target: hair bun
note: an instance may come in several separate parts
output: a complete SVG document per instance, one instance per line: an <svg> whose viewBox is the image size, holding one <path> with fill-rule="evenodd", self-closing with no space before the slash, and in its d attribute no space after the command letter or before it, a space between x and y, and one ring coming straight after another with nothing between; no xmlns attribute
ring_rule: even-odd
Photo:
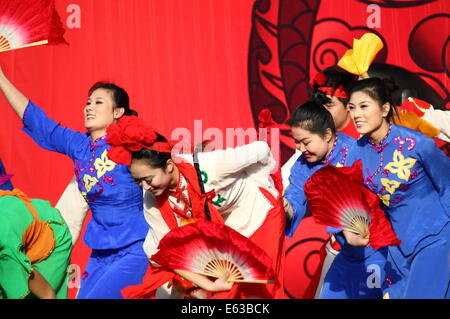
<svg viewBox="0 0 450 319"><path fill-rule="evenodd" d="M383 78L382 81L387 94L388 95L392 96L400 90L400 88L396 83L392 77L386 77L388 78Z"/></svg>
<svg viewBox="0 0 450 319"><path fill-rule="evenodd" d="M134 110L130 109L128 109L125 113L124 115L133 116L138 116L138 112Z"/></svg>

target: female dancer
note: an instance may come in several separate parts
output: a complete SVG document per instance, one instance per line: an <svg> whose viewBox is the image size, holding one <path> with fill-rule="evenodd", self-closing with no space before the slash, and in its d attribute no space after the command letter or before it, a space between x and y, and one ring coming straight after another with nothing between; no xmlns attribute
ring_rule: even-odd
<svg viewBox="0 0 450 319"><path fill-rule="evenodd" d="M362 160L365 185L381 199L385 211L389 216L394 230L402 241L402 245L388 248L388 261L386 265L385 297L396 298L441 298L448 297L449 279L449 244L450 232L449 223L450 201L450 160L435 144L433 140L413 130L392 124L395 108L391 94L397 89L391 81L374 78L359 81L352 86L349 106L350 114L358 132L364 135L357 143L349 155L349 160ZM366 241L358 237L353 243L365 245Z"/></svg>
<svg viewBox="0 0 450 319"><path fill-rule="evenodd" d="M281 198L270 176L271 171L276 165L267 143L258 141L241 147L198 153L198 161L206 194L202 194L196 170L193 165L192 155L171 156L172 148L163 137L157 134L137 118L122 119L134 122L123 126L120 121L108 129L108 140L117 150L119 154L110 154L111 157L125 158L119 153L129 153L127 163L131 164L130 170L136 182L145 188L145 215L151 227L144 246L149 257L155 253L160 240L171 229L200 218L206 218L205 207L206 202L212 221L226 224L251 240L266 252L273 262L272 267L276 276L277 284L235 284L229 292L219 295L223 298L280 298L284 296L282 281L283 267L283 249L285 218ZM141 286L125 288L124 295L133 298L146 297L152 293L148 289L158 278L150 272ZM185 278L209 290L214 283L209 283L206 287L191 276L176 271ZM133 131L130 127L143 127ZM129 137L124 141L123 136Z"/></svg>
<svg viewBox="0 0 450 319"><path fill-rule="evenodd" d="M285 202L285 208L292 217L287 223L286 236L292 236L301 220L307 214L307 199L302 188L312 174L325 165L347 166L352 162L348 161L348 151L355 143L354 139L341 132L336 133L333 118L325 108L313 102L307 102L296 109L293 113L289 123L292 127L292 134L298 147L302 154L292 167L289 181L289 185L284 194ZM378 265L380 270L384 269L385 253L385 247L377 251L370 247L364 248L353 248L344 238L340 229L330 229L334 234L342 249L333 262L325 278L320 298L346 299L361 298L381 298L381 287L376 285L367 285L368 273L368 265ZM349 243L354 240L348 232L347 236ZM379 282L383 275L380 271L377 281Z"/></svg>
<svg viewBox="0 0 450 319"><path fill-rule="evenodd" d="M89 97L84 112L85 126L89 133L84 134L62 127L46 116L45 112L24 96L6 77L0 67L0 87L12 108L23 121L24 126L23 130L33 138L36 143L48 150L59 152L68 155L74 162L78 186L92 211L92 219L87 227L84 239L88 247L93 250L81 282L78 298L121 298L120 290L125 286L140 283L148 265L148 260L142 248L142 244L149 227L143 216L143 206L141 189L134 183L127 166L115 163L106 156L109 146L106 142L106 128L125 114L131 114L128 95L124 90L112 84L104 83L97 83L89 91Z"/></svg>

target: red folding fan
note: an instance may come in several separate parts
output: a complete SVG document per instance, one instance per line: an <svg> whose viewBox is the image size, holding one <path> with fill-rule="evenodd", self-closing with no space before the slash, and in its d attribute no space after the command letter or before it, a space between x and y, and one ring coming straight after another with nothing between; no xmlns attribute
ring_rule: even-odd
<svg viewBox="0 0 450 319"><path fill-rule="evenodd" d="M66 42L63 37L65 31L55 9L53 0L0 0L0 52L32 46L39 45Z"/></svg>
<svg viewBox="0 0 450 319"><path fill-rule="evenodd" d="M231 273L228 281L235 282L260 283L274 283L273 278L272 261L263 250L247 238L226 225L199 219L197 222L173 229L160 241L158 253L152 256L151 260L168 269L174 269L185 270L211 277L220 277L226 272Z"/></svg>
<svg viewBox="0 0 450 319"><path fill-rule="evenodd" d="M400 244L401 242L397 237L379 204L379 198L373 193L364 187L363 183L362 164L359 159L352 167L336 167L329 165L325 166L314 173L308 181L304 184L304 189L313 218L319 223L349 231L360 234L365 237L370 234L369 243L375 250L387 245L395 246Z"/></svg>

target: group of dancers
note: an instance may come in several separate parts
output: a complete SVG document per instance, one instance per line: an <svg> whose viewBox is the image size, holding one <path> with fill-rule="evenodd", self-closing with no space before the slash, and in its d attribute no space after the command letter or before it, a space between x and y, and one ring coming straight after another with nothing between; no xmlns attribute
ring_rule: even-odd
<svg viewBox="0 0 450 319"><path fill-rule="evenodd" d="M289 179L282 184L269 145L261 140L237 147L199 152L195 161L191 153L177 153L173 151L174 144L156 131L131 109L127 92L113 83L96 83L89 91L84 113L86 134L63 127L47 116L44 111L19 91L0 70L0 88L11 106L23 122L23 129L40 147L67 155L73 160L75 174L54 209L46 201L30 199L12 184L5 171L1 172L0 213L0 298L67 298L67 272L72 246L78 238L88 209L93 213L84 235L84 242L92 250L77 295L78 299L137 298L284 298L284 238L295 233L300 222L308 213L308 199L303 186L313 174L324 166L350 166L359 159L363 165L364 186L379 197L381 206L402 244L374 249L369 244L369 237L329 226L330 240L338 252L332 262L321 269L319 287L312 287L317 298L449 298L449 265L450 159L439 149L431 138L417 131L397 124L401 114L393 100L395 85L391 80L376 78L361 79L337 66L332 66L317 75L312 85L314 93L311 99L295 109L288 123L298 151L288 163ZM229 274L214 278L180 269L162 269L152 258L158 251L159 243L171 230L204 219L232 228L261 248L270 259L275 281L268 283L235 283L227 281ZM380 285L367 285L368 268L376 264L380 270ZM40 240L47 227L29 227L34 220L41 221L53 230L53 240ZM438 134L446 135L449 128L433 122L431 115L428 121L438 127ZM24 244L24 238L29 238L30 245ZM418 110L422 116L427 110Z"/></svg>

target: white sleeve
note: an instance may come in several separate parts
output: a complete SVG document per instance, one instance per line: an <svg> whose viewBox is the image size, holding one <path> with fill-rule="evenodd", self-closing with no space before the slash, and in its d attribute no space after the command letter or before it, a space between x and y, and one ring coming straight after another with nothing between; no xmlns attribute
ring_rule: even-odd
<svg viewBox="0 0 450 319"><path fill-rule="evenodd" d="M298 150L296 148L295 152L281 168L283 184L283 190L286 190L289 185L289 178L291 170L291 169L293 165L301 155L302 153Z"/></svg>
<svg viewBox="0 0 450 319"><path fill-rule="evenodd" d="M144 251L149 258L153 255L158 251L157 247L158 247L160 241L170 230L163 218L156 204L156 200L151 192L143 190L144 202L144 216L146 220L150 227L145 240L143 246Z"/></svg>
<svg viewBox="0 0 450 319"><path fill-rule="evenodd" d="M233 148L228 148L224 150L218 150L199 154L199 161L201 155L201 162L214 163L216 174L218 178L223 177L227 177L243 170L255 164L259 164L266 165L275 164L269 145L263 141L254 141L256 142Z"/></svg>
<svg viewBox="0 0 450 319"><path fill-rule="evenodd" d="M441 133L436 136L438 138L446 142L450 142L450 110L438 110L431 107L426 110L424 115L420 118L428 122L435 127L440 130Z"/></svg>
<svg viewBox="0 0 450 319"><path fill-rule="evenodd" d="M197 155L200 163L200 170L207 172L207 183L211 187L215 189L223 188L234 182L236 177L241 173L245 172L249 176L265 184L269 183L268 177L272 171L276 168L277 163L272 155L269 145L264 141L256 141L249 144L233 148L228 148L224 150L216 150L208 152L202 152ZM177 154L177 156L182 158L192 164L193 162L193 154Z"/></svg>
<svg viewBox="0 0 450 319"><path fill-rule="evenodd" d="M88 211L89 211L89 206L79 191L77 183L75 177L73 177L64 191L62 195L58 201L55 207L59 210L63 218L67 224L69 228L70 233L72 237L72 243L74 246L81 232L82 226Z"/></svg>

